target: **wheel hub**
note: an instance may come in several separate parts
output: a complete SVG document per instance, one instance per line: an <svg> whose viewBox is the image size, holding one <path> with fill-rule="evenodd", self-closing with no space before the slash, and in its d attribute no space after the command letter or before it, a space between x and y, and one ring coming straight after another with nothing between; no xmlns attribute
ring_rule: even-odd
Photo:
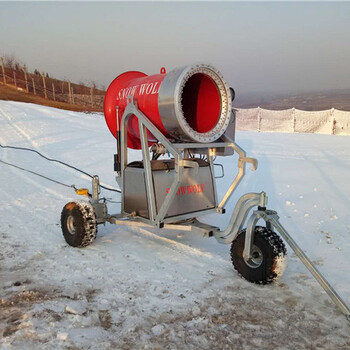
<svg viewBox="0 0 350 350"><path fill-rule="evenodd" d="M260 248L254 245L252 246L251 257L248 259L244 259L245 263L250 267L253 268L257 268L262 264L263 260L263 256L262 252Z"/></svg>
<svg viewBox="0 0 350 350"><path fill-rule="evenodd" d="M76 232L76 226L74 217L71 215L70 214L67 218L67 226L68 232L72 235L74 235Z"/></svg>

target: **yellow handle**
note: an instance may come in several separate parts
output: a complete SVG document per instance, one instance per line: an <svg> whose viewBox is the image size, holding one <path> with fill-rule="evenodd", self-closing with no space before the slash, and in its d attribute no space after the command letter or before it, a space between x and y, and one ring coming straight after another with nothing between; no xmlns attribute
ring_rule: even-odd
<svg viewBox="0 0 350 350"><path fill-rule="evenodd" d="M89 190L85 188L80 188L82 189L77 189L76 192L78 195L82 195L89 196Z"/></svg>

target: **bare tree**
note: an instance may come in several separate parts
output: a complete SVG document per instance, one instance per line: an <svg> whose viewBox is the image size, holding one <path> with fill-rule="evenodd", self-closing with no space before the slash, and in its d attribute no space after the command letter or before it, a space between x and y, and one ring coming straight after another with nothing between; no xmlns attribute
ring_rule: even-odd
<svg viewBox="0 0 350 350"><path fill-rule="evenodd" d="M90 88L91 86L94 90L97 89L97 83L95 81L91 81L89 82Z"/></svg>
<svg viewBox="0 0 350 350"><path fill-rule="evenodd" d="M19 61L17 59L14 54L10 54L12 55L4 55L4 60L5 66L14 70L16 70L18 71L22 69L23 64Z"/></svg>
<svg viewBox="0 0 350 350"><path fill-rule="evenodd" d="M12 55L5 55L4 58L4 62L6 67L14 69L15 67L16 59L14 55L15 54L10 54Z"/></svg>

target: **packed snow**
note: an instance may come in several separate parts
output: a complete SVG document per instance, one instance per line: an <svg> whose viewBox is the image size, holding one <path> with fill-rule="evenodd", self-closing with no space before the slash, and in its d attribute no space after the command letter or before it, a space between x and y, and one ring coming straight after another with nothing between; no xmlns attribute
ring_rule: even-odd
<svg viewBox="0 0 350 350"><path fill-rule="evenodd" d="M68 201L81 199L70 189L25 172L0 163L0 347L4 349L266 349L350 349L350 324L294 254L288 248L288 264L283 276L273 284L264 286L251 284L238 275L231 264L228 245L221 245L213 238L204 238L192 233L110 225L99 226L97 240L85 249L72 248L64 241L60 226L60 212ZM203 221L225 228L237 199L244 193L266 191L269 197L269 208L278 211L282 223L346 302L350 305L350 226L349 222L350 192L350 137L304 134L237 132L236 141L250 156L258 159L260 165L255 173L250 170L227 206L227 214L204 216ZM104 184L116 187L113 158L116 146L102 115L71 112L30 104L0 101L0 144L30 147L50 157L64 161L93 174L98 174ZM77 187L91 187L89 178L59 164L48 162L34 153L0 148L0 159ZM223 195L237 170L237 156L217 159L225 166L225 179L217 179L219 196ZM115 201L120 198L116 193L103 191L102 195ZM109 204L109 212L119 212L119 204ZM130 159L140 159L139 151L130 151Z"/></svg>

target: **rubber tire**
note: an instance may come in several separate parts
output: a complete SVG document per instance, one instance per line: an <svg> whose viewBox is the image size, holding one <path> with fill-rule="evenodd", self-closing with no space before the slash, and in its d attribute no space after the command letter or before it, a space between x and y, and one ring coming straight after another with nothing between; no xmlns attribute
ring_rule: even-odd
<svg viewBox="0 0 350 350"><path fill-rule="evenodd" d="M97 233L97 225L94 210L90 203L84 202L68 202L64 207L61 214L61 226L63 235L66 241L70 246L77 247L85 247L93 243L96 237ZM74 223L74 233L69 232L67 221L70 216L73 217Z"/></svg>
<svg viewBox="0 0 350 350"><path fill-rule="evenodd" d="M243 257L244 244L245 242L246 229L241 231L231 245L231 259L234 267L242 277L253 283L262 284L269 284L278 278L283 274L286 264L286 248L281 238L271 230L266 228L267 227L256 226L254 233L254 240L253 244L259 248L261 252L262 258L261 264L257 267L252 267L247 264Z"/></svg>

